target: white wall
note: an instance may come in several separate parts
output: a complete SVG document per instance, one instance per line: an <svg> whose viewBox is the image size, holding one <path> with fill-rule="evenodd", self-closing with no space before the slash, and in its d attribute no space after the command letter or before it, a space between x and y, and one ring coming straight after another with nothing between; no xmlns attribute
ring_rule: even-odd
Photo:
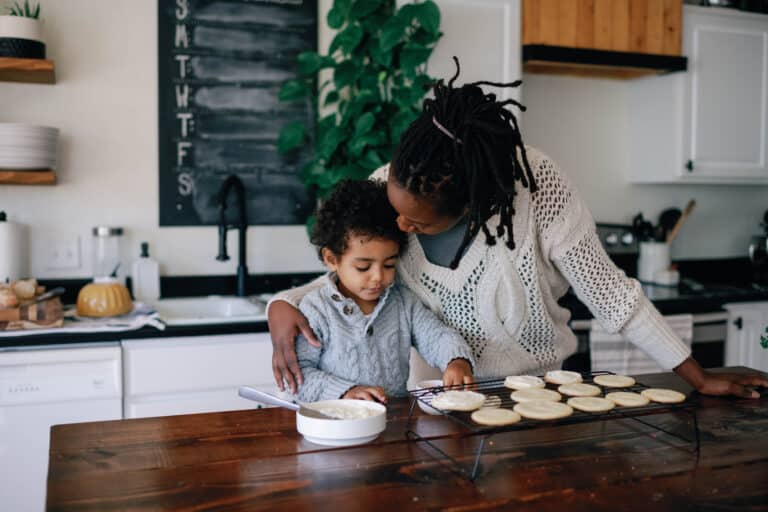
<svg viewBox="0 0 768 512"><path fill-rule="evenodd" d="M635 185L628 182L629 118L627 106L630 83L622 80L604 80L525 74L523 89L523 102L529 109L524 115L523 137L526 142L543 150L556 160L575 183L598 221L628 223L639 210L655 222L661 210L670 207L684 208L689 199L696 198L696 209L673 244L673 259L699 259L725 257L746 257L750 235L760 232L759 223L768 205L768 186L667 184L663 185Z"/></svg>
<svg viewBox="0 0 768 512"><path fill-rule="evenodd" d="M53 126L62 130L57 186L0 186L0 210L6 210L10 217L31 227L31 274L40 277L87 277L90 273L90 228L98 223L125 227L123 270L138 256L140 241L149 241L152 255L160 261L163 275L235 274L237 257L225 263L216 261L217 232L215 227L158 228L157 39L157 0L41 0L41 9L45 22L44 32L49 57L55 61L57 78L56 85L0 83L0 122L21 122ZM248 266L251 273L304 271L322 269L303 226L253 227L248 230ZM51 242L79 239L82 255L80 268L54 269L48 267ZM237 255L234 231L228 238L230 255Z"/></svg>

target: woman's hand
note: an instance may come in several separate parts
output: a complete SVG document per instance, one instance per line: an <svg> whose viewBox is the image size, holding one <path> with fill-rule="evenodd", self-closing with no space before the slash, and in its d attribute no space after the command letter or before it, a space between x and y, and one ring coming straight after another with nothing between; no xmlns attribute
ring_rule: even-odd
<svg viewBox="0 0 768 512"><path fill-rule="evenodd" d="M472 369L471 364L466 359L458 358L451 361L448 365L443 375L443 385L447 386L469 384L473 383Z"/></svg>
<svg viewBox="0 0 768 512"><path fill-rule="evenodd" d="M747 374L721 373L710 372L703 369L694 359L690 357L676 368L675 372L684 379L699 392L703 394L716 396L731 395L746 398L760 398L760 393L745 386L758 387L768 387L768 379L755 372Z"/></svg>
<svg viewBox="0 0 768 512"><path fill-rule="evenodd" d="M354 399L367 400L386 404L387 400L385 392L383 388L378 386L354 386L345 393L342 398L347 399Z"/></svg>
<svg viewBox="0 0 768 512"><path fill-rule="evenodd" d="M289 303L284 301L275 301L270 306L268 312L268 324L273 346L272 367L275 380L280 390L285 391L285 382L287 382L292 393L296 393L299 385L303 384L303 377L297 361L295 346L295 339L301 332L312 346L320 347L321 343L316 338L304 315Z"/></svg>

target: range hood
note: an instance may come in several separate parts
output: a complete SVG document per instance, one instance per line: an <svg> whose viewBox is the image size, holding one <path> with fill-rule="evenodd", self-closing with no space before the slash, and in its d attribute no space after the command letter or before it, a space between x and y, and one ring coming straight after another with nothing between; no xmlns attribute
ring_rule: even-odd
<svg viewBox="0 0 768 512"><path fill-rule="evenodd" d="M597 77L632 78L656 74L664 74L687 70L687 57L681 56L593 49L536 44L523 45L522 52L523 68L525 72L536 73L577 75Z"/></svg>
<svg viewBox="0 0 768 512"><path fill-rule="evenodd" d="M522 52L523 68L526 72L621 78L630 78L687 70L687 58L681 55L682 40L682 0L613 0L599 1L553 0L522 0Z"/></svg>

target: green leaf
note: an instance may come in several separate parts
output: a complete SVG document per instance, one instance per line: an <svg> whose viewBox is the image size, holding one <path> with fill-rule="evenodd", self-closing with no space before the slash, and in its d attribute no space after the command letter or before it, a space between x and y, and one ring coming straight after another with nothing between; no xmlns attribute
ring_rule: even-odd
<svg viewBox="0 0 768 512"><path fill-rule="evenodd" d="M355 2L353 3L349 13L349 18L352 20L356 20L368 15L375 11L381 4L383 0L355 0Z"/></svg>
<svg viewBox="0 0 768 512"><path fill-rule="evenodd" d="M428 59L432 52L432 49L412 44L408 44L400 51L400 66L405 69L418 67L425 63Z"/></svg>
<svg viewBox="0 0 768 512"><path fill-rule="evenodd" d="M318 53L311 51L303 52L298 55L298 70L300 74L305 75L313 74L319 70L323 63L323 59Z"/></svg>
<svg viewBox="0 0 768 512"><path fill-rule="evenodd" d="M366 147L371 146L377 146L386 142L384 134L372 132L359 136L353 137L347 145L348 148L351 155L357 157L361 156Z"/></svg>
<svg viewBox="0 0 768 512"><path fill-rule="evenodd" d="M358 46L362 39L363 35L363 29L357 24L351 24L335 36L329 48L329 54L333 54L338 49L347 54L351 53Z"/></svg>
<svg viewBox="0 0 768 512"><path fill-rule="evenodd" d="M327 162L331 158L344 137L343 131L335 126L323 133L317 145L317 150L318 156Z"/></svg>
<svg viewBox="0 0 768 512"><path fill-rule="evenodd" d="M375 122L375 118L373 114L369 112L367 112L355 120L355 129L354 136L356 137L365 134L369 132L373 126Z"/></svg>
<svg viewBox="0 0 768 512"><path fill-rule="evenodd" d="M373 150L369 150L364 153L362 158L358 160L358 164L370 172L380 167L385 163L381 158L377 151Z"/></svg>
<svg viewBox="0 0 768 512"><path fill-rule="evenodd" d="M326 18L327 23L330 28L335 30L341 28L345 21L345 16L341 10L334 6L329 11Z"/></svg>
<svg viewBox="0 0 768 512"><path fill-rule="evenodd" d="M381 30L381 34L379 40L379 46L382 51L390 50L396 46L401 40L405 34L407 25L402 18L395 16L389 19L384 25Z"/></svg>
<svg viewBox="0 0 768 512"><path fill-rule="evenodd" d="M323 106L327 106L336 102L338 102L339 98L340 98L339 93L335 90L331 90L326 96L323 103Z"/></svg>
<svg viewBox="0 0 768 512"><path fill-rule="evenodd" d="M337 89L341 89L354 81L357 77L359 70L358 65L352 61L344 61L337 66L334 71L334 83Z"/></svg>
<svg viewBox="0 0 768 512"><path fill-rule="evenodd" d="M440 22L440 11L436 4L431 0L427 0L424 2L419 4L415 4L415 15L421 26L428 32L432 34L436 34L439 32Z"/></svg>
<svg viewBox="0 0 768 512"><path fill-rule="evenodd" d="M293 121L283 126L280 133L277 146L280 153L285 153L291 150L302 146L305 138L305 128L304 124L298 121Z"/></svg>
<svg viewBox="0 0 768 512"><path fill-rule="evenodd" d="M283 83L278 96L280 100L285 102L294 101L305 98L308 92L307 86L304 80L289 80Z"/></svg>
<svg viewBox="0 0 768 512"><path fill-rule="evenodd" d="M382 49L378 40L374 39L369 41L368 48L368 52L374 62L385 68L389 68L391 66L393 58L393 51L390 49Z"/></svg>
<svg viewBox="0 0 768 512"><path fill-rule="evenodd" d="M348 119L355 119L360 115L367 105L379 101L379 95L373 91L369 90L362 90L352 98L346 110L342 110L344 117Z"/></svg>

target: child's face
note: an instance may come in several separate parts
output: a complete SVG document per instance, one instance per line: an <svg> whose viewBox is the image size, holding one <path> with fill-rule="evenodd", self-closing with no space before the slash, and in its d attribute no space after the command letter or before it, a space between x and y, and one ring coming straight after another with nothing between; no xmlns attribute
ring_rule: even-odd
<svg viewBox="0 0 768 512"><path fill-rule="evenodd" d="M399 244L395 241L379 238L371 238L367 236L349 235L347 242L347 250L339 257L325 247L322 252L324 260L327 266L338 275L340 292L358 302L375 303L386 288L393 282L395 275L395 265L397 261L399 249Z"/></svg>

